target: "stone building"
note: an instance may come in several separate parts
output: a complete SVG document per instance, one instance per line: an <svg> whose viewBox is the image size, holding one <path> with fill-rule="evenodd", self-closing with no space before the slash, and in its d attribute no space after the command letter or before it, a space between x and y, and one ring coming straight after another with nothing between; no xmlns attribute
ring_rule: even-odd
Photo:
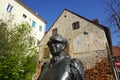
<svg viewBox="0 0 120 80"><path fill-rule="evenodd" d="M68 44L66 50L69 55L73 58L75 57L76 58L81 59L84 65L84 68L85 70L94 67L95 63L99 61L103 58L109 57L108 56L108 54L111 54L111 41L108 28L105 27L94 21L91 21L77 14L66 9L65 9L54 23L48 31L44 37L41 41L39 46L39 52L38 57L39 55L39 61L46 61L50 59L51 55L49 54L49 50L46 44L50 37L55 34L57 33L62 35L62 36L67 38L68 42Z"/></svg>

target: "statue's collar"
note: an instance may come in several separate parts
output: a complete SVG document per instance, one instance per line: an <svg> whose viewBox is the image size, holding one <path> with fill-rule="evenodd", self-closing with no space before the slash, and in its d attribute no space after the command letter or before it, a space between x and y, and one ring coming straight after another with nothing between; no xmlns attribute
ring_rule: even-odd
<svg viewBox="0 0 120 80"><path fill-rule="evenodd" d="M52 57L50 64L53 65L58 62L62 60L67 57L69 56L65 55L64 56L62 55L60 56L56 56Z"/></svg>

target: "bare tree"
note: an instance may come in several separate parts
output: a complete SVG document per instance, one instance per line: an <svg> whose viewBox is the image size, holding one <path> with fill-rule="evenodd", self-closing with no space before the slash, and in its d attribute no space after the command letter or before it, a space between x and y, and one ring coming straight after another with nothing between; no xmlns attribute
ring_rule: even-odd
<svg viewBox="0 0 120 80"><path fill-rule="evenodd" d="M113 25L110 25L116 27L120 30L120 0L103 0L105 4L105 7L107 15L107 22Z"/></svg>

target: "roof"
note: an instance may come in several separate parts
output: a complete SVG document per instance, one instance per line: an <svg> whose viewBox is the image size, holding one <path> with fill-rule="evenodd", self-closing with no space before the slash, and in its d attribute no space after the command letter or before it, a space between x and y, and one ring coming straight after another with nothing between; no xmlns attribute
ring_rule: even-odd
<svg viewBox="0 0 120 80"><path fill-rule="evenodd" d="M113 54L114 57L119 56L120 56L120 47L116 46L112 46Z"/></svg>
<svg viewBox="0 0 120 80"><path fill-rule="evenodd" d="M30 12L38 18L45 23L48 23L46 21L35 12L27 6L20 0L14 0L18 3Z"/></svg>

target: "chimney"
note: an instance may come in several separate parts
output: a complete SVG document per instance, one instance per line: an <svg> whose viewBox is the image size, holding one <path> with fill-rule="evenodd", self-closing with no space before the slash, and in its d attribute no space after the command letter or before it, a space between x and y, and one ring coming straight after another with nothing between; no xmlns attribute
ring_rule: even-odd
<svg viewBox="0 0 120 80"><path fill-rule="evenodd" d="M92 19L94 20L90 20L93 22L99 24L99 20L97 19Z"/></svg>

